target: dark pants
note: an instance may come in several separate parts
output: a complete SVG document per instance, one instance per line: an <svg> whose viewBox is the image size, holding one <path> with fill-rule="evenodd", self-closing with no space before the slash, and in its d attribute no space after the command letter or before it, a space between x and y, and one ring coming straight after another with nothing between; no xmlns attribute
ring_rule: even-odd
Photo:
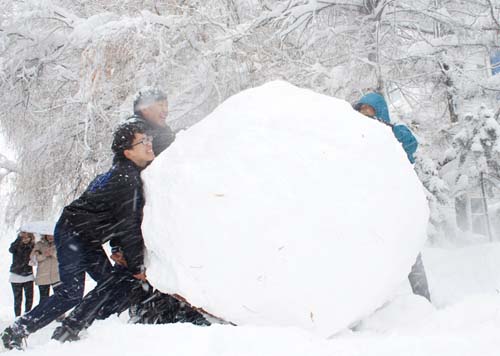
<svg viewBox="0 0 500 356"><path fill-rule="evenodd" d="M33 280L28 282L20 283L11 283L14 297L14 308L15 316L17 317L21 315L21 308L23 297L23 291L24 289L25 301L25 313L30 311L33 303Z"/></svg>
<svg viewBox="0 0 500 356"><path fill-rule="evenodd" d="M50 285L40 285L38 286L39 290L39 304L44 300L49 297L50 291Z"/></svg>
<svg viewBox="0 0 500 356"><path fill-rule="evenodd" d="M419 295L425 298L431 303L431 299L425 270L421 256L420 252L417 257L416 261L412 267L410 274L408 276L412 290L415 295Z"/></svg>
<svg viewBox="0 0 500 356"><path fill-rule="evenodd" d="M63 327L70 328L72 334L77 334L82 330L87 328L97 319L105 319L115 313L119 314L129 308L133 299L132 295L137 294L137 290L142 289L142 282L134 278L128 270L117 265L108 277L97 284L97 286L85 296L81 302L77 305L70 315L65 318L62 323Z"/></svg>
<svg viewBox="0 0 500 356"><path fill-rule="evenodd" d="M148 284L149 288L145 288L138 290L134 295L132 307L130 309L130 322L144 324L164 324L182 322L191 323L197 325L203 325L207 326L211 324L200 312L188 304L181 301L168 294L155 290L152 286Z"/></svg>
<svg viewBox="0 0 500 356"><path fill-rule="evenodd" d="M133 322L152 324L183 322L189 322L199 325L211 325L208 321L198 312L180 302L171 296L157 291L148 283L135 279L127 269L117 265L111 274L106 280L102 281L90 292L84 297L81 303L77 305L70 315L63 320L62 326L54 332L53 338L64 342L67 335L78 336L79 332L87 328L97 319L105 319L114 314L118 314L128 309L131 305L135 305L140 314L133 318Z"/></svg>
<svg viewBox="0 0 500 356"><path fill-rule="evenodd" d="M54 235L57 252L60 278L60 282L54 287L54 294L44 300L29 313L24 315L16 321L13 328L17 333L25 335L34 332L47 325L61 315L78 304L82 299L84 291L85 271L98 283L108 277L111 272L111 265L106 254L101 246L95 247L82 242L80 238L66 222L60 220L56 226Z"/></svg>

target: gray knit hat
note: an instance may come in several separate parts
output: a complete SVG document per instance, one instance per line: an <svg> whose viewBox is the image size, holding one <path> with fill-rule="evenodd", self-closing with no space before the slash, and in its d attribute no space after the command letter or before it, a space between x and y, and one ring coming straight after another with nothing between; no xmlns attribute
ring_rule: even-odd
<svg viewBox="0 0 500 356"><path fill-rule="evenodd" d="M137 92L134 98L133 105L134 114L139 115L141 110L147 107L156 102L160 101L167 100L167 95L160 89L156 87L151 87L147 86L149 87L144 87Z"/></svg>

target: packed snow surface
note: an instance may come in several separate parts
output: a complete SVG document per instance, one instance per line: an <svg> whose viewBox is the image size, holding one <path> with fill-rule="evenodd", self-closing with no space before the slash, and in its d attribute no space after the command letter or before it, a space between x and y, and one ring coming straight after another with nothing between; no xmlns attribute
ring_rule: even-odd
<svg viewBox="0 0 500 356"><path fill-rule="evenodd" d="M299 327L324 336L332 335L371 313L393 297L399 286L404 283L424 240L428 217L427 202L421 185L403 150L388 127L355 112L347 102L296 87L284 82L273 82L244 91L228 99L204 120L178 135L174 144L161 154L143 174L146 190L143 229L150 259L147 276L156 287L166 292L182 295L193 304L236 324Z"/></svg>
<svg viewBox="0 0 500 356"><path fill-rule="evenodd" d="M454 300L438 309L422 298L408 293L399 295L360 323L353 331L347 330L337 334L329 340L299 328L281 327L214 325L210 327L199 327L189 324L153 325L127 325L128 313L102 321L98 320L89 330L83 333L81 341L63 344L50 340L54 328L60 324L55 322L29 337L26 352L10 351L4 355L71 356L118 356L138 354L146 356L155 356L163 354L194 356L222 356L226 355L259 356L265 355L280 356L302 356L306 355L325 356L337 355L346 356L399 356L403 355L422 356L436 355L445 356L497 356L500 348L500 307L498 263L500 259L500 243L492 243L455 249L425 248L422 254L430 282L431 292L442 300ZM1 330L14 320L12 292L8 286L8 262L0 265L4 287L0 289L0 326ZM9 261L7 248L11 240L3 234L0 238L0 256L2 261ZM452 270L458 271L451 284L448 279ZM489 263L474 264L486 255ZM471 270L462 274L464 263Z"/></svg>
<svg viewBox="0 0 500 356"><path fill-rule="evenodd" d="M428 272L428 279L431 291L433 304L439 307L444 307L453 304L462 302L466 296L473 295L496 295L496 299L500 299L500 244L498 243L485 243L469 246L465 248L443 249L435 248L429 249L425 256L424 262L432 267L432 271ZM500 315L500 309L498 309L496 314Z"/></svg>

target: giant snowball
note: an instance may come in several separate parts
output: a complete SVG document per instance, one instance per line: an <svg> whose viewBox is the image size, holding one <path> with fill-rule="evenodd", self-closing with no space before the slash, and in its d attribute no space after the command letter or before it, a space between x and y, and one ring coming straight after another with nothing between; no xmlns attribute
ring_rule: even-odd
<svg viewBox="0 0 500 356"><path fill-rule="evenodd" d="M178 135L176 141L145 170L146 201L143 229L150 260L148 274L150 281L160 290L181 295L192 304L233 323L300 327L328 336L369 314L389 299L405 280L424 240L428 214L427 202L421 185L401 146L394 137L389 127L355 112L347 102L277 81L244 91L228 99L202 121Z"/></svg>

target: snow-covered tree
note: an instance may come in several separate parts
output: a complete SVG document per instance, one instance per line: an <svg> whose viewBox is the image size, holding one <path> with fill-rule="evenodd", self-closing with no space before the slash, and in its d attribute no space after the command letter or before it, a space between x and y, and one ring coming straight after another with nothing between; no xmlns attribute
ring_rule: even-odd
<svg viewBox="0 0 500 356"><path fill-rule="evenodd" d="M78 194L95 174L104 170L111 160L109 147L112 129L124 117L131 114L132 96L143 85L157 85L169 93L170 111L169 122L174 129L190 126L202 118L230 95L273 79L284 79L294 84L353 102L369 89L383 91L390 105L393 117L408 124L419 138L421 155L433 161L423 164L427 185L437 187L444 152L451 146L457 124L468 122L464 119L467 112L476 112L480 103L499 113L497 97L500 86L500 76L490 76L489 54L498 48L500 0L480 0L472 2L463 0L323 0L274 0L270 1L236 0L98 1L51 0L14 2L0 0L0 125L10 144L15 149L19 174L15 175L16 193L11 205L12 211L38 218L46 218ZM437 202L444 202L445 191L429 189Z"/></svg>
<svg viewBox="0 0 500 356"><path fill-rule="evenodd" d="M486 235L491 235L491 223L498 224L495 216L488 216L488 205L487 200L496 196L500 193L500 125L493 112L483 105L476 113L469 113L462 122L457 123L456 132L453 138L453 147L446 155L446 164L442 169L448 172L449 180L453 185L452 197L454 198L458 216L458 226L464 231L474 230L481 231ZM470 211L478 216L476 224L472 219Z"/></svg>
<svg viewBox="0 0 500 356"><path fill-rule="evenodd" d="M15 172L17 169L15 162L14 162L10 160L2 154L0 152L0 182L1 184L3 178L7 175L12 172Z"/></svg>
<svg viewBox="0 0 500 356"><path fill-rule="evenodd" d="M105 3L90 2L74 5L71 12L50 1L28 1L15 4L10 15L2 18L2 72L0 85L2 89L2 126L11 145L17 149L20 173L16 178L16 191L13 210L40 218L44 218L79 193L93 176L110 162L109 144L113 128L120 119L132 113L132 98L135 92L144 85L159 86L171 94L171 125L175 128L188 126L197 121L230 95L248 86L250 69L245 63L247 54L244 50L239 50L237 42L246 28L240 30L228 26L236 23L230 15L222 11L227 4L223 3L200 8L188 2L179 8L168 2L160 9L133 11L143 7L139 2L128 1L120 13L101 12ZM55 192L59 200L51 200ZM88 18L78 17L84 13Z"/></svg>
<svg viewBox="0 0 500 356"><path fill-rule="evenodd" d="M442 152L447 150L452 143L453 123L464 120L467 112L485 102L493 108L497 104L496 99L500 86L498 77L491 77L488 59L492 50L499 48L498 33L500 29L498 21L500 1L453 1L441 0L403 1L376 0L326 1L293 0L275 2L273 10L266 15L262 23L270 23L277 27L283 41L295 41L299 47L311 50L310 57L315 64L312 87L355 101L362 91L375 90L384 92L393 109L394 116L409 125L418 135L421 155L433 160L432 165L437 171L417 165L420 176L435 177L423 181L427 185L438 178ZM448 210L444 192L430 189L435 196L433 200L445 205L435 211ZM422 174L433 171L434 175ZM325 56L314 59L319 54Z"/></svg>

